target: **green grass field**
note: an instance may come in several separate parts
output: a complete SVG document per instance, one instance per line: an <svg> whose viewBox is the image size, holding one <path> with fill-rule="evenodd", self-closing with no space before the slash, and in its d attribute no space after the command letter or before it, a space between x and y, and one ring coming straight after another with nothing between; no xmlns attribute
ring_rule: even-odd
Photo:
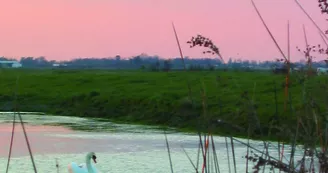
<svg viewBox="0 0 328 173"><path fill-rule="evenodd" d="M20 70L2 69L0 73L0 109L8 111L13 110L15 106L15 92L17 92L18 111L39 111L61 115L72 116L82 116L106 118L117 121L170 126L188 130L196 131L200 122L206 122L206 126L216 133L225 133L229 132L235 135L245 136L248 130L231 130L229 125L219 124L215 120L220 119L245 129L250 126L256 126L258 119L263 132L268 134L269 120L276 116L280 117L279 125L296 126L296 117L305 116L315 108L320 115L325 115L327 102L327 92L325 88L327 80L324 76L314 77L306 81L304 88L296 74L292 76L290 88L291 100L284 112L284 87L285 77L281 75L275 75L269 72L206 71L198 72L157 72L86 70ZM188 95L187 80L191 85L193 105ZM306 110L306 105L317 104L320 105ZM206 97L202 97L202 88L204 88ZM206 107L205 112L203 107L204 99Z"/></svg>

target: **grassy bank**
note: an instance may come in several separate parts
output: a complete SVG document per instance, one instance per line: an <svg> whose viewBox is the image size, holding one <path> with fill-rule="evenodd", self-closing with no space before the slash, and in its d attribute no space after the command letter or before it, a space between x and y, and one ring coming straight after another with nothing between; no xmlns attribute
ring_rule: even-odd
<svg viewBox="0 0 328 173"><path fill-rule="evenodd" d="M276 137L283 126L295 128L297 117L306 115L315 108L318 115L326 113L327 98L326 100L327 91L324 87L327 80L323 77L315 77L302 84L302 80L296 75L292 75L290 87L290 101L284 112L284 84L285 80L283 75L274 75L268 72L209 71L197 72L152 72L130 71L80 70L19 70L1 69L0 74L0 100L1 110L12 110L14 106L14 94L17 90L18 100L18 109L22 111L40 111L62 115L73 116L82 116L108 118L118 121L162 125L176 127L186 130L197 130L198 122L206 122L206 127L217 133L232 133L239 136L247 136L247 130L250 126L254 127L251 137L262 133L266 136L271 131L271 139ZM274 131L269 130L271 120L279 116L279 128ZM192 93L192 102L188 96L187 80L190 84ZM305 108L311 103L319 106L309 109ZM224 120L225 123L217 123L217 119ZM205 97L202 97L202 88L205 92ZM16 83L17 75L19 78L17 88ZM203 108L204 104L206 106L205 113Z"/></svg>

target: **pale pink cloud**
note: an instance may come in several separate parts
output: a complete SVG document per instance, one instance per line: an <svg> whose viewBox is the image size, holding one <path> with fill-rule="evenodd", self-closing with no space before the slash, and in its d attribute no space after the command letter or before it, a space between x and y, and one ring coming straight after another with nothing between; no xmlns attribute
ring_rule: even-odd
<svg viewBox="0 0 328 173"><path fill-rule="evenodd" d="M196 57L203 56L200 49L190 49L185 42L192 36L198 33L211 38L218 46L225 58L239 56L239 57L259 60L272 59L280 55L255 12L249 0L160 0L58 0L54 1L36 0L13 0L1 2L0 11L0 55L15 57L28 56L45 56L49 59L63 60L79 57L106 57L118 55L125 56L131 56L142 53L157 55L168 58L179 56L171 24L174 20L182 45L185 56ZM301 11L293 0L255 0L260 12L285 52L287 48L287 19L291 24L291 41L292 59L299 59L303 56L294 49L297 45L304 46L304 37L301 25L305 24L309 40L311 44L323 43L316 29ZM320 13L317 1L299 0L306 9L323 29L328 28L325 20L326 16Z"/></svg>

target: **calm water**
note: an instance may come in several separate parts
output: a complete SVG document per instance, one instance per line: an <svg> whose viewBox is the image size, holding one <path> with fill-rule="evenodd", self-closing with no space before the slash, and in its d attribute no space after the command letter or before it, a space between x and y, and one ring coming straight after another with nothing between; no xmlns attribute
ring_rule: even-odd
<svg viewBox="0 0 328 173"><path fill-rule="evenodd" d="M67 165L71 162L83 163L87 152L94 151L97 156L97 162L96 167L102 172L109 172L142 173L147 172L166 173L170 172L169 160L165 143L165 138L162 131L155 127L134 125L116 124L108 122L103 122L99 120L73 117L52 116L29 113L22 115L26 128L30 142L38 172L43 173L58 173L55 165L58 158L60 173L68 172ZM196 164L198 145L198 136L189 134L179 133L171 130L168 135L174 172L184 173L189 172L195 172L182 148L184 148L195 164ZM20 124L16 124L15 134L12 157L10 164L10 172L15 173L26 173L33 172L33 168L30 159ZM11 135L13 114L9 113L0 113L0 172L5 172ZM219 160L219 164L221 172L229 172L227 154L224 137L216 137L214 138ZM235 143L235 149L237 168L237 172L245 171L245 166L246 160L242 157L246 155L246 147L239 143ZM251 146L263 149L263 142L251 141ZM270 155L277 156L277 149L274 147L270 147ZM230 162L233 163L231 153L230 154ZM253 163L250 163L249 167L253 167ZM286 146L285 150L291 149Z"/></svg>

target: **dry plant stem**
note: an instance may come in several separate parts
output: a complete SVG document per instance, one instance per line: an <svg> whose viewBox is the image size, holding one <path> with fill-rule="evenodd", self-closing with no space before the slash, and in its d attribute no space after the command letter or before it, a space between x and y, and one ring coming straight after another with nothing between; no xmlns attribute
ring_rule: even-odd
<svg viewBox="0 0 328 173"><path fill-rule="evenodd" d="M301 126L300 121L301 117L297 117L297 126L294 139L292 142L292 148L290 160L289 168L293 170L295 170L296 167L294 165L294 158L296 150L297 141L299 134L300 124ZM289 94L289 102L291 113L291 115L294 115L294 110L292 106L292 99L290 91Z"/></svg>
<svg viewBox="0 0 328 173"><path fill-rule="evenodd" d="M305 10L302 6L298 1L299 0L295 0L296 3L304 13L312 22L318 30L322 35L323 37L324 35L324 37L328 42L328 38L327 37L324 33L312 18ZM325 43L328 48L328 45L325 41Z"/></svg>
<svg viewBox="0 0 328 173"><path fill-rule="evenodd" d="M175 36L179 51L183 64L184 68L184 71L188 71L186 69L186 65L184 59L184 58L180 44L177 32L175 28L175 26L173 22L172 21L172 25ZM189 79L187 79L187 83L189 98L193 106L194 106L194 102L192 96L191 92L192 93L190 84ZM204 153L201 137L201 135L200 130L198 133L200 141L200 147L202 151L202 155L204 159L205 155ZM197 170L198 168L198 160L200 159L197 159ZM198 158L199 156L199 151L198 153Z"/></svg>
<svg viewBox="0 0 328 173"><path fill-rule="evenodd" d="M203 113L204 118L206 118L206 111L207 107L206 102L206 96L205 85L203 81L202 82L202 90L201 88L202 99Z"/></svg>
<svg viewBox="0 0 328 173"><path fill-rule="evenodd" d="M224 59L221 53L219 51L218 55L222 61L223 63L224 65L225 63Z"/></svg>
<svg viewBox="0 0 328 173"><path fill-rule="evenodd" d="M169 158L171 173L175 172L173 170L172 160L171 159L170 149L167 137L165 129L164 132L166 144L167 149Z"/></svg>
<svg viewBox="0 0 328 173"><path fill-rule="evenodd" d="M248 124L248 130L247 128L248 133L247 144L248 144L247 149L247 156L249 156L249 144L250 146L249 142L250 138L251 131L250 133L250 128L251 124L249 122ZM252 99L254 103L255 92L255 89L256 83L254 83L253 95ZM246 159L246 173L248 173L248 163L249 159Z"/></svg>
<svg viewBox="0 0 328 173"><path fill-rule="evenodd" d="M204 150L205 150L203 159L202 172L203 173L205 172L203 171L207 172L206 168L205 170L206 166L206 162L207 150L208 143L206 141L206 133L204 136L204 144L205 142Z"/></svg>
<svg viewBox="0 0 328 173"><path fill-rule="evenodd" d="M206 156L208 152L209 138L209 136L204 135L205 151L204 159L202 160L204 160L202 169L202 173L204 172L205 169L205 172L208 172L208 167L206 163ZM206 118L206 99L205 101L206 96L204 83L202 80L202 85L201 92L202 100L203 114L205 120ZM210 136L210 133L209 134Z"/></svg>
<svg viewBox="0 0 328 173"><path fill-rule="evenodd" d="M233 151L235 151L234 147L234 143L232 137L230 136L232 151L233 158L234 168L234 172L237 173L236 166L235 152Z"/></svg>
<svg viewBox="0 0 328 173"><path fill-rule="evenodd" d="M278 153L281 155L280 160L282 162L284 155L284 143L282 143L282 148L281 153Z"/></svg>
<svg viewBox="0 0 328 173"><path fill-rule="evenodd" d="M206 165L207 171L209 173L211 172L210 167L211 169L211 159L210 161L211 157L210 151L208 148L207 153L208 151L207 156L207 161L208 161ZM209 145L208 143L208 147L209 149ZM208 138L209 140L209 135Z"/></svg>
<svg viewBox="0 0 328 173"><path fill-rule="evenodd" d="M18 100L18 86L19 76L17 76L16 81L16 88L14 94L15 99L14 100L14 115L18 114L17 115L18 117L23 130L23 132L27 146L29 153L33 168L35 173L37 173L36 165L35 164L32 151L30 145L26 131L25 126L22 119L20 112L17 110L19 110L18 105L19 107ZM7 173L9 169L9 164L11 156L12 147L13 141L14 140L12 139L9 154L10 152L8 159L7 167L6 172ZM12 137L13 139L14 134L14 131L12 131ZM13 126L15 123L15 117L14 119ZM14 127L13 128L14 130Z"/></svg>
<svg viewBox="0 0 328 173"><path fill-rule="evenodd" d="M297 126L294 139L292 143L292 148L290 158L289 165L289 169L291 172L294 168L294 159L295 149L296 141L298 137L299 127L300 123L299 122L299 117L297 121Z"/></svg>
<svg viewBox="0 0 328 173"><path fill-rule="evenodd" d="M213 152L211 152L211 146L210 148L211 144L211 137L210 139L211 133L208 137L209 144L208 151L208 161L209 159L208 168L208 172L213 172L213 167L214 163L212 162L214 161Z"/></svg>
<svg viewBox="0 0 328 173"><path fill-rule="evenodd" d="M254 150L259 153L266 155L271 159L269 160L273 160L277 162L280 162L280 160L265 153L256 148L251 146L252 145L248 145L248 144L233 137L232 137L234 141L240 142L239 143L249 147L250 149Z"/></svg>
<svg viewBox="0 0 328 173"><path fill-rule="evenodd" d="M186 67L183 54L182 51L179 40L176 29L175 30L175 26L173 22L172 21L172 25L175 36L179 50L180 55L183 62L184 67L184 71L188 71L186 69ZM192 103L192 105L194 105L193 103L191 88L190 83L188 78L187 81L187 85L189 93L189 98Z"/></svg>
<svg viewBox="0 0 328 173"><path fill-rule="evenodd" d="M210 172L209 167L210 169L210 160L211 162L210 157L210 152L209 147L210 143L209 145L209 140L210 138L209 137L210 133L207 137L206 143L207 157L207 163L205 165L208 173Z"/></svg>
<svg viewBox="0 0 328 173"><path fill-rule="evenodd" d="M322 40L325 44L328 48L328 43L327 42L320 31L318 32Z"/></svg>
<svg viewBox="0 0 328 173"><path fill-rule="evenodd" d="M197 155L196 162L196 169L198 172L199 162L200 148L200 142L198 145Z"/></svg>
<svg viewBox="0 0 328 173"><path fill-rule="evenodd" d="M255 84L254 82L253 98L252 100L251 101L248 97L247 100L250 105L250 108L253 112L253 114L252 114L256 120L257 126L258 127L260 128L260 132L262 137L263 137L263 135L262 131L260 127L260 122L257 115L255 110L254 107L254 99L253 101L255 93L256 82ZM267 142L263 141L262 141L264 146L264 150L266 150L266 153L263 152L265 151L261 152L262 156L260 157L263 157L263 155L270 157L270 155L268 153L268 146ZM238 86L236 87L239 87L236 82L234 83ZM265 168L265 165L264 166Z"/></svg>
<svg viewBox="0 0 328 173"><path fill-rule="evenodd" d="M278 114L279 114L278 110L278 106L277 93L277 89L276 82L274 82L274 91L275 105L275 117L278 122L279 120Z"/></svg>
<svg viewBox="0 0 328 173"><path fill-rule="evenodd" d="M183 65L185 71L186 69L186 67L183 54L182 51L178 37L177 32L175 28L175 26L173 22L172 21L172 26L174 31L177 43L179 50L180 55L183 62L184 67Z"/></svg>
<svg viewBox="0 0 328 173"><path fill-rule="evenodd" d="M285 89L285 94L284 109L286 112L287 105L288 91L289 85L290 69L290 25L288 20L287 29L287 41L288 45L287 43L288 49L287 47L288 52L287 50L288 54L287 67L288 72L287 70L286 80Z"/></svg>
<svg viewBox="0 0 328 173"><path fill-rule="evenodd" d="M27 146L28 144L28 148L29 152L33 167L35 173L37 173L37 171L34 160L32 152L29 141L27 135L25 128L25 126L22 119L21 115L18 111L18 117L20 120L24 134L24 135L26 142Z"/></svg>
<svg viewBox="0 0 328 173"><path fill-rule="evenodd" d="M288 56L288 60L282 50L278 44L276 40L269 29L260 13L255 4L253 0L251 0L253 6L262 22L264 26L269 34L271 38L275 44L277 48L283 57L288 66L288 73L286 77L286 83L285 96L287 97L288 92L288 88L289 72L289 65L290 63L289 58ZM289 21L288 23L288 41L289 39ZM286 109L286 98L285 100L285 111Z"/></svg>
<svg viewBox="0 0 328 173"><path fill-rule="evenodd" d="M198 173L198 171L196 167L192 161L190 157L183 147L182 145L181 147L183 150L188 159L192 165L196 172L197 173Z"/></svg>
<svg viewBox="0 0 328 173"><path fill-rule="evenodd" d="M209 141L208 143L209 135L205 135L207 136L204 138L205 148L205 152L206 150L205 154L205 158L204 163L205 173L208 173L208 164L207 166L208 163L206 162L209 162L208 157L208 153L209 155L208 151L208 147Z"/></svg>
<svg viewBox="0 0 328 173"><path fill-rule="evenodd" d="M282 143L278 142L278 157L280 162L282 162L284 155L283 156L284 148L284 143L280 144ZM280 170L279 170L279 173L282 171ZM281 147L279 146L282 145Z"/></svg>
<svg viewBox="0 0 328 173"><path fill-rule="evenodd" d="M269 148L270 143L267 144L269 145L264 146L266 150L266 154L265 159L266 161L269 155L270 156L268 148ZM271 121L269 128L268 137L272 136L271 135L272 125L273 124ZM264 173L264 171L266 166L265 164L262 170L262 173ZM273 167L272 164L271 167ZM270 158L269 159L270 161Z"/></svg>
<svg viewBox="0 0 328 173"><path fill-rule="evenodd" d="M227 154L228 163L229 173L231 173L230 159L229 154L229 149L227 139L227 137L225 137L226 148Z"/></svg>
<svg viewBox="0 0 328 173"><path fill-rule="evenodd" d="M216 154L214 142L213 137L210 131L209 130L208 136L204 135L205 150L203 167L202 168L202 172L210 172L210 170L211 166L213 171L213 166L214 165L210 165L210 164L212 160L210 160L210 152L209 148L210 142L212 139L213 157L215 169L216 172L221 172L217 169L219 168ZM202 82L201 81L202 85L201 92L202 98L203 114L205 120L207 115L206 109L207 111L206 94L205 85L203 81ZM207 155L207 160L206 158Z"/></svg>
<svg viewBox="0 0 328 173"><path fill-rule="evenodd" d="M254 101L250 100L248 100L251 105L250 108L251 110L252 108L253 114L252 114L256 120L257 127L260 129L260 134L262 138L263 136L263 132L262 132L259 119L256 113L256 110L254 108ZM262 150L268 150L268 143L266 141L262 140L264 148L264 149ZM260 157L263 157L264 153L264 151L262 152L262 156Z"/></svg>
<svg viewBox="0 0 328 173"><path fill-rule="evenodd" d="M305 43L305 47L308 47L309 46L306 33L305 26L303 23L303 30Z"/></svg>
<svg viewBox="0 0 328 173"><path fill-rule="evenodd" d="M322 151L326 150L324 148L323 138L322 131L321 132L320 128L321 130L320 125L318 122L318 116L317 116L315 111L312 107L312 111L314 122L315 120L316 126L317 135L320 139L320 142Z"/></svg>
<svg viewBox="0 0 328 173"><path fill-rule="evenodd" d="M14 113L13 121L12 130L10 145L11 147L13 144L14 139L14 135L16 120L16 113ZM9 169L10 160L12 151L12 147L9 148L9 153L7 162L6 173L8 173ZM16 84L16 89L14 93L15 101L16 103L17 101L17 97L18 79L17 77Z"/></svg>
<svg viewBox="0 0 328 173"><path fill-rule="evenodd" d="M13 124L12 127L12 131L10 145L11 146L13 145L14 137L15 124L17 123L15 123L16 119L16 114L14 114ZM6 173L8 173L9 169L10 160L12 151L12 147L10 147L9 150L9 154L7 162Z"/></svg>
<svg viewBox="0 0 328 173"><path fill-rule="evenodd" d="M250 135L250 123L248 126L248 132L247 145L247 156L249 156L249 147L250 143L249 145ZM246 173L248 173L248 163L249 159L246 159Z"/></svg>
<svg viewBox="0 0 328 173"><path fill-rule="evenodd" d="M277 95L277 89L275 81L274 84L274 90L275 106L275 117L279 124L278 110L278 106ZM280 161L281 162L282 162L283 156L283 154L281 150L281 143L279 139L278 141L278 157ZM282 171L280 170L279 170L279 173ZM283 146L282 149L283 151Z"/></svg>
<svg viewBox="0 0 328 173"><path fill-rule="evenodd" d="M200 148L202 152L202 153L203 161L205 157L205 153L203 145L202 138L200 131L198 132L199 140ZM205 134L204 136L206 136Z"/></svg>
<svg viewBox="0 0 328 173"><path fill-rule="evenodd" d="M265 144L267 145L264 145L264 148L266 152L265 155L265 160L267 160L267 159L270 155L268 150L269 144ZM265 163L263 167L262 173L264 173L264 172L266 165ZM265 143L264 140L263 142ZM263 158L263 153L262 156Z"/></svg>
<svg viewBox="0 0 328 173"><path fill-rule="evenodd" d="M325 143L324 147L324 151L322 152L326 153L327 149L328 141L328 132L327 134L328 130L328 126L326 122L325 125L325 141L324 145Z"/></svg>
<svg viewBox="0 0 328 173"><path fill-rule="evenodd" d="M199 143L198 148L197 157L197 161L196 159L197 163L196 165L198 166L196 166L197 172L198 170L199 162L199 158L201 146L201 143Z"/></svg>
<svg viewBox="0 0 328 173"><path fill-rule="evenodd" d="M201 133L202 132L198 131L199 140L199 144L197 158L197 170L198 170L200 158L199 159L200 151L201 149L202 155L203 160L205 156L205 155L203 146Z"/></svg>
<svg viewBox="0 0 328 173"><path fill-rule="evenodd" d="M307 50L309 46L307 38L306 29L305 31L305 27L303 24L303 30L305 42L306 51L305 56L306 60L307 58L308 72L308 76L309 76L313 73L311 72L312 66L312 59L310 55L310 50Z"/></svg>
<svg viewBox="0 0 328 173"><path fill-rule="evenodd" d="M216 171L214 172L218 173L216 172L220 173L220 168L219 167L217 155L214 143L213 135L211 135L212 147L214 159L215 165L215 169Z"/></svg>
<svg viewBox="0 0 328 173"><path fill-rule="evenodd" d="M257 8L253 0L251 0L252 4L256 11L263 24L268 32L270 36L274 42L279 51L285 60L286 61L288 61L285 55L282 50L279 46L277 42L269 29L266 24L260 13Z"/></svg>
<svg viewBox="0 0 328 173"><path fill-rule="evenodd" d="M315 172L314 161L314 156L311 157L310 169L309 167L310 171L312 170L313 173Z"/></svg>

